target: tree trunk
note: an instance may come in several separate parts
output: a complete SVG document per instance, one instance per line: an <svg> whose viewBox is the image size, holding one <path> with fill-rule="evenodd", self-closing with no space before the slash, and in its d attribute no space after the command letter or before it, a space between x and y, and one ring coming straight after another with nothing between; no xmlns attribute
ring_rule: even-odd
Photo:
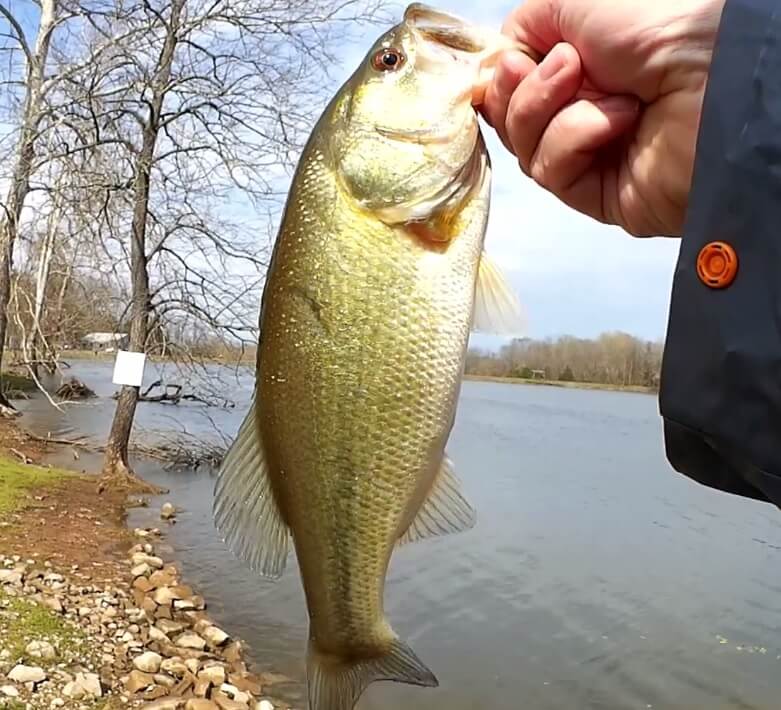
<svg viewBox="0 0 781 710"><path fill-rule="evenodd" d="M55 193L53 209L47 225L47 229L42 246L36 274L35 297L30 329L23 343L23 355L29 364L28 366L37 379L40 365L48 363L50 355L42 329L42 323L44 314L47 289L51 268L57 230L61 215L61 197Z"/></svg>
<svg viewBox="0 0 781 710"><path fill-rule="evenodd" d="M185 0L173 0L165 41L153 79L153 93L148 119L144 127L142 145L136 164L135 180L133 188L134 206L131 228L131 264L132 296L130 314L129 350L133 352L146 352L149 319L151 303L147 263L146 236L151 174L155 148L160 127L160 117L174 57L181 14ZM104 457L103 474L109 480L100 485L121 485L132 488L153 488L134 475L130 466L128 456L129 445L139 393L139 387L123 386L119 396Z"/></svg>
<svg viewBox="0 0 781 710"><path fill-rule="evenodd" d="M42 0L39 26L34 49L27 57L26 93L22 113L22 121L16 158L4 207L0 215L0 369L1 373L8 326L8 307L10 303L14 244L18 233L19 221L29 189L35 154L35 140L43 102L43 85L52 32L56 21L56 0ZM3 395L0 385L0 414L6 408L14 409Z"/></svg>

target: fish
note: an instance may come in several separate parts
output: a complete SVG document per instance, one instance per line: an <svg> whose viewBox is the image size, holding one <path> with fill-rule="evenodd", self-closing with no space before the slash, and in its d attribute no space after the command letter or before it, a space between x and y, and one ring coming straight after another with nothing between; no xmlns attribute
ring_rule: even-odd
<svg viewBox="0 0 781 710"><path fill-rule="evenodd" d="M468 531L476 525L476 510L467 498L446 448L455 417L471 332L523 335L527 326L525 309L484 247L491 193L491 163L476 111L489 71L510 40L449 13L413 2L398 23L380 35L316 121L293 174L261 296L255 379L250 406L216 476L213 506L214 526L230 551L259 577L279 579L294 549L309 616L306 667L309 710L351 710L370 683L383 680L437 688L436 675L395 632L384 612L384 586L392 555L400 546Z"/></svg>

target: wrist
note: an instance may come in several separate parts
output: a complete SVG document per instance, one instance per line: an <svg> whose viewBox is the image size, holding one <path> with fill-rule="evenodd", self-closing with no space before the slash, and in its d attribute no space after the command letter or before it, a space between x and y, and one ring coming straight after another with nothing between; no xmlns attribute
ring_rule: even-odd
<svg viewBox="0 0 781 710"><path fill-rule="evenodd" d="M702 88L708 76L712 60L713 52L726 0L698 0L687 3L674 2L670 19L659 33L656 51L657 59L662 65L663 77L660 87L660 93L664 94L683 89Z"/></svg>

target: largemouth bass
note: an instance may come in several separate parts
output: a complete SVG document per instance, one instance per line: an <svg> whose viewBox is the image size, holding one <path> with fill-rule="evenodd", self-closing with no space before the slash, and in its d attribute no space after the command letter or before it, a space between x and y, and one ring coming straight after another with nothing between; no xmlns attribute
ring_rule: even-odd
<svg viewBox="0 0 781 710"><path fill-rule="evenodd" d="M368 684L382 679L430 687L439 685L435 675L395 633L383 613L384 578L397 545L470 529L477 513L464 496L445 448L454 421L470 331L521 334L525 324L519 302L482 249L489 210L491 168L474 106L489 68L510 40L476 28L460 19L417 3L407 7L403 21L382 35L331 101L311 133L293 178L261 299L260 330L253 401L217 477L214 506L216 526L234 554L261 575L276 579L283 571L293 541L310 618L307 671L310 710L351 710Z"/></svg>

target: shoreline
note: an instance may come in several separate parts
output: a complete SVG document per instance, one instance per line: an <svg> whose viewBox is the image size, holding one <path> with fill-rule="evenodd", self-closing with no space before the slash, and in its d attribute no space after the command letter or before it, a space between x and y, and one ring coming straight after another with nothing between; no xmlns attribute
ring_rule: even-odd
<svg viewBox="0 0 781 710"><path fill-rule="evenodd" d="M467 374L463 376L463 381L490 382L503 384L545 386L569 389L596 390L658 395L656 388L637 385L615 385L606 383L576 382L554 380L480 375Z"/></svg>
<svg viewBox="0 0 781 710"><path fill-rule="evenodd" d="M274 685L291 679L255 668L244 642L210 619L207 601L188 585L174 556L159 554L166 527L176 522L176 508L167 503L156 515L158 526L130 530L126 523L130 508L148 505L147 497L106 490L98 492L97 475L47 464L47 457L67 446L41 442L26 435L15 421L0 419L0 565L0 707L42 709L69 708L145 708L159 710L293 710L274 695Z"/></svg>

